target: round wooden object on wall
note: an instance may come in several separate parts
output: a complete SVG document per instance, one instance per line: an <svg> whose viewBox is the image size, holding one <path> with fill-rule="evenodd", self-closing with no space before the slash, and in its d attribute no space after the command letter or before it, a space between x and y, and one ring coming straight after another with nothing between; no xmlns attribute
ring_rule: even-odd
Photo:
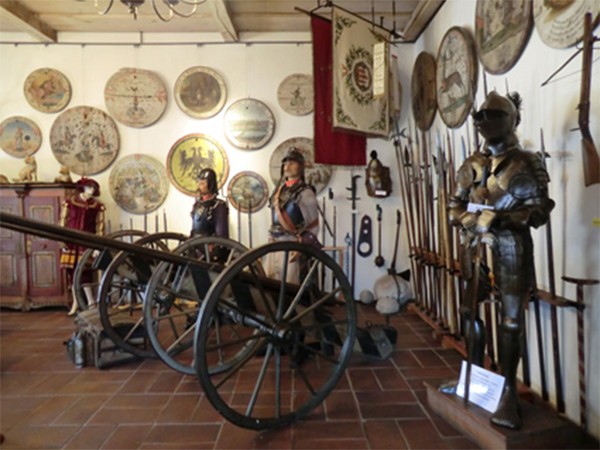
<svg viewBox="0 0 600 450"><path fill-rule="evenodd" d="M6 119L0 125L0 148L10 155L19 158L23 158L38 151L41 145L42 139L41 132L38 126L31 120L21 116L14 116Z"/></svg>
<svg viewBox="0 0 600 450"><path fill-rule="evenodd" d="M105 86L104 95L106 107L111 115L119 122L131 127L140 128L146 127L156 122L163 114L167 105L167 91L163 82L157 74L151 71L133 68L122 68L110 77Z"/></svg>
<svg viewBox="0 0 600 450"><path fill-rule="evenodd" d="M194 196L197 194L198 184L197 177L202 169L211 168L216 172L218 188L220 189L224 184L229 174L229 165L227 154L217 141L207 135L199 134L191 134L183 137L173 144L167 156L167 172L171 181L178 190L187 195Z"/></svg>
<svg viewBox="0 0 600 450"><path fill-rule="evenodd" d="M133 214L141 214L153 212L161 206L168 195L169 182L164 165L155 158L141 154L133 154L119 160L111 170L109 178L109 185L111 196L122 209Z"/></svg>
<svg viewBox="0 0 600 450"><path fill-rule="evenodd" d="M413 114L416 124L419 129L424 131L430 128L435 116L437 106L436 93L436 61L433 55L423 51L418 56L415 62L411 79L411 101Z"/></svg>
<svg viewBox="0 0 600 450"><path fill-rule="evenodd" d="M214 116L220 112L224 105L226 100L227 94L225 83L222 77L214 70L204 67L199 66L190 68L183 72L178 78L176 82L174 92L176 101L181 110L192 117L200 119L206 119Z"/></svg>
<svg viewBox="0 0 600 450"><path fill-rule="evenodd" d="M574 45L583 39L584 17L587 12L592 12L592 24L596 23L600 14L600 1L596 0L534 0L533 11L533 15L535 23L535 28L541 39L545 44L553 48L566 48Z"/></svg>
<svg viewBox="0 0 600 450"><path fill-rule="evenodd" d="M53 113L61 111L66 107L71 98L71 87L69 81L66 76L57 70L49 68L42 68L36 70L29 74L24 83L24 94L27 101L32 107L39 111L47 113Z"/></svg>
<svg viewBox="0 0 600 450"><path fill-rule="evenodd" d="M240 149L249 150L259 149L265 146L273 136L275 128L275 119L269 107L264 103L256 99L246 98L237 101L229 106L225 114L224 125L226 138L231 144Z"/></svg>
<svg viewBox="0 0 600 450"><path fill-rule="evenodd" d="M282 142L273 152L270 158L269 169L270 178L276 186L279 182L281 175L282 160L287 153L291 148L295 148L302 153L305 159L305 180L315 188L317 195L328 185L332 172L331 166L323 164L316 164L314 160L314 143L312 139L303 137L294 137Z"/></svg>
<svg viewBox="0 0 600 450"><path fill-rule="evenodd" d="M244 171L235 175L230 181L228 185L228 198L233 207L242 212L246 213L250 212L254 213L263 208L267 201L269 194L266 182L262 176L255 172L251 171Z"/></svg>
<svg viewBox="0 0 600 450"><path fill-rule="evenodd" d="M277 93L278 102L281 108L286 112L292 115L301 116L311 113L314 108L314 98L313 79L311 75L299 74L294 74L285 78L279 85Z"/></svg>
<svg viewBox="0 0 600 450"><path fill-rule="evenodd" d="M448 127L457 128L463 124L472 108L474 96L477 86L478 66L474 41L470 33L462 27L452 27L446 33L443 38L438 51L436 70L436 77L437 103L441 118Z"/></svg>
<svg viewBox="0 0 600 450"><path fill-rule="evenodd" d="M520 57L528 42L533 25L532 0L515 0L499 2L484 0L478 0L476 6L475 29L475 40L479 59L487 72L494 74L503 74L513 67Z"/></svg>
<svg viewBox="0 0 600 450"><path fill-rule="evenodd" d="M102 172L114 161L118 153L120 144L118 131L115 123L111 117L102 110L87 106L79 106L68 109L60 114L54 122L51 128L50 137L51 148L57 160L63 165L68 167L71 172L81 175L90 175Z"/></svg>

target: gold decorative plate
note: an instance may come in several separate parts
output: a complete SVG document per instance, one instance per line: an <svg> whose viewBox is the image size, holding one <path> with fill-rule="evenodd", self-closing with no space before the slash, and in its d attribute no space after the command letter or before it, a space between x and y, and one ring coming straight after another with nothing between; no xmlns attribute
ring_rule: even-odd
<svg viewBox="0 0 600 450"><path fill-rule="evenodd" d="M120 144L118 131L115 123L111 117L102 110L88 106L78 106L66 110L59 115L52 125L50 133L50 144L55 157L61 164L68 167L71 172L81 175L92 175L104 171L116 159Z"/></svg>
<svg viewBox="0 0 600 450"><path fill-rule="evenodd" d="M116 120L125 125L136 128L142 128L154 124L163 114L167 105L167 91L163 82L157 74L151 71L133 68L122 68L110 77L105 86L104 94L105 102L108 111Z"/></svg>
<svg viewBox="0 0 600 450"><path fill-rule="evenodd" d="M197 177L201 170L205 168L212 168L216 173L218 186L219 190L224 184L229 174L229 164L226 152L215 139L203 134L191 134L183 137L173 144L167 156L167 172L171 181L178 190L187 195L194 196L197 194Z"/></svg>
<svg viewBox="0 0 600 450"><path fill-rule="evenodd" d="M532 0L516 0L497 2L486 0L478 0L476 6L475 29L475 38L478 56L486 71L492 74L503 74L512 68L520 57L528 42L533 25L532 6Z"/></svg>
<svg viewBox="0 0 600 450"><path fill-rule="evenodd" d="M474 40L470 33L464 28L456 26L449 29L444 36L438 51L436 71L436 79L437 103L441 118L448 127L457 128L463 124L472 108L477 85L478 67Z"/></svg>
<svg viewBox="0 0 600 450"><path fill-rule="evenodd" d="M111 196L122 209L133 214L141 214L153 212L161 206L167 197L169 186L169 182L164 165L155 158L141 154L134 154L119 160L111 170L109 178L109 185Z"/></svg>
<svg viewBox="0 0 600 450"><path fill-rule="evenodd" d="M277 93L278 102L281 108L286 112L295 116L303 116L312 112L314 108L314 98L313 79L311 75L299 74L292 74L284 79L279 85Z"/></svg>
<svg viewBox="0 0 600 450"><path fill-rule="evenodd" d="M53 113L61 111L66 107L71 98L71 86L66 76L57 70L49 68L43 68L33 71L26 79L24 85L24 94L27 101L32 107L39 111L47 113Z"/></svg>
<svg viewBox="0 0 600 450"><path fill-rule="evenodd" d="M266 104L256 99L246 98L237 101L229 106L225 114L225 134L228 141L233 145L238 148L246 150L252 150L264 147L270 140L274 134L275 124L274 116Z"/></svg>
<svg viewBox="0 0 600 450"><path fill-rule="evenodd" d="M214 70L204 67L191 67L183 72L178 78L176 82L174 92L176 101L181 110L192 117L200 119L206 119L214 116L220 112L224 105L226 100L227 94L225 83L222 77Z"/></svg>
<svg viewBox="0 0 600 450"><path fill-rule="evenodd" d="M19 158L23 158L38 151L41 145L42 139L41 132L38 126L31 120L21 116L15 116L6 119L0 125L0 148L10 155Z"/></svg>
<svg viewBox="0 0 600 450"><path fill-rule="evenodd" d="M436 59L430 54L424 51L418 55L415 63L411 79L411 101L413 114L416 124L419 129L424 131L430 128L435 116L437 106L436 95Z"/></svg>
<svg viewBox="0 0 600 450"><path fill-rule="evenodd" d="M251 171L244 171L235 175L230 181L228 185L228 198L233 207L241 212L246 213L250 212L254 213L263 208L267 201L269 194L266 182L262 176L255 172Z"/></svg>
<svg viewBox="0 0 600 450"><path fill-rule="evenodd" d="M281 162L284 157L290 148L294 147L302 153L305 159L305 176L306 182L313 185L318 195L328 185L332 172L331 166L323 164L316 164L314 158L314 143L312 139L303 137L295 137L282 142L273 152L270 159L269 168L270 177L273 183L277 185L281 176Z"/></svg>
<svg viewBox="0 0 600 450"><path fill-rule="evenodd" d="M535 23L535 28L541 39L545 44L553 48L566 48L574 45L583 39L583 31L584 17L587 12L592 12L592 26L597 23L600 12L600 0L535 0L533 7L533 15Z"/></svg>

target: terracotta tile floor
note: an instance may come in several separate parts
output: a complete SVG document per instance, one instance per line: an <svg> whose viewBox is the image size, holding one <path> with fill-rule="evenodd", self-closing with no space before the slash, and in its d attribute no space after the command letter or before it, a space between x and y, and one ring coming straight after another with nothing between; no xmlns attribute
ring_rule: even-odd
<svg viewBox="0 0 600 450"><path fill-rule="evenodd" d="M2 310L0 316L0 430L5 439L1 449L32 449L45 448L70 449L401 449L479 448L427 408L422 380L435 383L454 375L457 364L456 352L442 348L432 338L431 330L415 314L405 313L393 317L391 323L399 331L398 346L392 357L382 362L356 355L344 378L321 406L305 420L282 429L260 433L239 428L223 419L208 403L196 378L174 372L155 359L130 363L101 371L92 367L77 369L67 358L63 343L74 331L73 321L64 311L49 310L24 313ZM383 319L373 309L360 306L360 323L368 319L380 324Z"/></svg>

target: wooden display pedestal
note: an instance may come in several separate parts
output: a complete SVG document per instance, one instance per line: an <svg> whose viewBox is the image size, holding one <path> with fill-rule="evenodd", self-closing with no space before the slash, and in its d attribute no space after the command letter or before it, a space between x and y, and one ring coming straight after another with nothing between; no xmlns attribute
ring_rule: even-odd
<svg viewBox="0 0 600 450"><path fill-rule="evenodd" d="M463 399L457 396L442 393L428 383L424 383L427 389L427 398L430 408L443 418L458 430L462 432L484 449L560 449L568 448L569 437L567 423L559 418L553 411L521 401L524 427L519 430L511 430L507 428L496 426L490 423L491 413L471 403L466 408Z"/></svg>

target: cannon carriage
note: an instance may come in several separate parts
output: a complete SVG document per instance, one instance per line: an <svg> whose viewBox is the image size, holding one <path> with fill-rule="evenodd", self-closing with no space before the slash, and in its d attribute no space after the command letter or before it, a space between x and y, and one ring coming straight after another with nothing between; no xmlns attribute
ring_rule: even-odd
<svg viewBox="0 0 600 450"><path fill-rule="evenodd" d="M294 242L278 242L247 250L240 243L220 238L197 238L184 241L171 251L161 238L142 237L142 244L97 236L0 212L0 227L84 246L109 254L110 263L104 268L98 291L98 307L104 316L102 324L114 333L118 344L129 351L127 335L120 334L117 326L119 314L135 318L134 323L147 334L153 349L132 348L145 356L159 357L172 368L197 377L208 399L223 417L241 427L259 430L282 426L306 416L328 396L344 373L352 353L356 332L356 311L350 285L343 271L331 257L317 248ZM265 262L270 259L278 260L276 276L266 274ZM327 273L334 289L329 291L319 284L319 273ZM298 276L293 279L289 276L294 270Z"/></svg>

